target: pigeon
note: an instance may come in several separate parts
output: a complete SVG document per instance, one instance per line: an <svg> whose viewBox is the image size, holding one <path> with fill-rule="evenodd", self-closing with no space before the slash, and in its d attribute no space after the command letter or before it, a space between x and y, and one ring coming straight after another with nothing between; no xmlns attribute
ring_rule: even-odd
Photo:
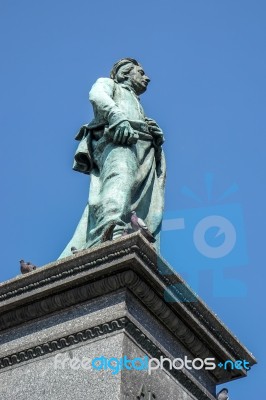
<svg viewBox="0 0 266 400"><path fill-rule="evenodd" d="M219 400L229 400L228 391L228 389L227 388L223 388L216 396L216 399Z"/></svg>
<svg viewBox="0 0 266 400"><path fill-rule="evenodd" d="M37 267L29 262L25 262L24 260L20 260L20 269L22 274L24 274L34 271L32 270L36 270Z"/></svg>
<svg viewBox="0 0 266 400"><path fill-rule="evenodd" d="M73 255L77 254L80 250L77 250L77 248L73 246L71 247L71 251Z"/></svg>
<svg viewBox="0 0 266 400"><path fill-rule="evenodd" d="M116 225L116 222L111 222L106 229L105 229L103 234L101 240L102 243L107 241L111 241L113 238L113 231Z"/></svg>
<svg viewBox="0 0 266 400"><path fill-rule="evenodd" d="M132 211L131 214L131 226L134 231L136 231L140 230L140 231L143 235L149 242L154 243L156 240L151 233L145 223L142 219L138 217L135 211Z"/></svg>

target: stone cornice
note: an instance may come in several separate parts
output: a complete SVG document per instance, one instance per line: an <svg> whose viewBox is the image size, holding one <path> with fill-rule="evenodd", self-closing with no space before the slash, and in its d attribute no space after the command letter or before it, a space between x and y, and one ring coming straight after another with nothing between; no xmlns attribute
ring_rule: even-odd
<svg viewBox="0 0 266 400"><path fill-rule="evenodd" d="M153 248L138 232L115 241L100 246L95 249L85 251L75 256L66 258L50 264L30 274L16 278L0 285L0 331L87 300L91 298L103 295L122 288L127 287L146 305L149 310L159 318L176 337L197 356L214 356L222 361L229 359L246 359L252 365L256 362L254 358L208 308L198 297L195 302L187 302L188 299L195 295L178 274L169 267L156 253ZM177 283L182 283L170 291L174 302L168 303L164 301L164 293L166 288ZM238 371L239 375L244 375L246 371ZM222 376L215 377L220 381ZM160 274L163 269L165 274Z"/></svg>
<svg viewBox="0 0 266 400"><path fill-rule="evenodd" d="M25 305L0 315L0 325L3 330L30 320L34 318L44 316L62 309L88 300L123 288L128 288L150 309L186 347L189 347L191 352L200 357L213 357L213 355L208 349L169 307L164 301L160 299L152 289L144 282L139 277L135 272L129 270L106 278L101 279L95 282L80 286L57 294L51 295L45 299L36 301L30 304Z"/></svg>

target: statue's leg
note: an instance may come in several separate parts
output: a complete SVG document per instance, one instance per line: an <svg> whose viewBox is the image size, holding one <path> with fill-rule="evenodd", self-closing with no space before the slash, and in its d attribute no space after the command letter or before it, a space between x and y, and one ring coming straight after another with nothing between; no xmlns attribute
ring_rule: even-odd
<svg viewBox="0 0 266 400"><path fill-rule="evenodd" d="M123 146L116 146L110 143L106 147L101 157L100 172L100 184L99 197L96 202L92 205L92 210L94 215L95 227L88 232L88 238L87 247L90 247L101 241L102 234L108 225L115 220L116 226L114 230L114 238L121 236L123 230L130 219L130 214L132 202L132 194L135 189L135 185L138 168L138 163L134 146L129 147Z"/></svg>

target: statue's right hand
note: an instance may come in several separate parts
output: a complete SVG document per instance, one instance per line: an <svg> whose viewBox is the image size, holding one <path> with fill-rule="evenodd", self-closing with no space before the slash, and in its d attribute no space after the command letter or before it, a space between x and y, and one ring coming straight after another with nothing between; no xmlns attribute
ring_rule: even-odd
<svg viewBox="0 0 266 400"><path fill-rule="evenodd" d="M136 134L128 121L123 121L115 127L115 131L112 138L113 143L123 145L130 145L136 143L139 137L137 133Z"/></svg>

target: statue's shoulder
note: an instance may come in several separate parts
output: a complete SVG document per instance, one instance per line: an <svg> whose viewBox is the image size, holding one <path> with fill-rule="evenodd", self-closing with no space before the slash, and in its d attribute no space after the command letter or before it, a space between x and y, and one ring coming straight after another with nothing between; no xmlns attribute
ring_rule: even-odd
<svg viewBox="0 0 266 400"><path fill-rule="evenodd" d="M96 85L100 85L104 86L111 87L113 88L115 85L115 83L113 79L105 77L101 77L97 79L93 86Z"/></svg>
<svg viewBox="0 0 266 400"><path fill-rule="evenodd" d="M100 92L104 91L110 95L112 95L114 92L116 84L113 79L109 78L101 77L96 80L96 81L93 85L90 91L90 98L92 98Z"/></svg>
<svg viewBox="0 0 266 400"><path fill-rule="evenodd" d="M114 84L114 80L110 78L106 77L101 77L97 79L96 82L99 82L109 84Z"/></svg>

